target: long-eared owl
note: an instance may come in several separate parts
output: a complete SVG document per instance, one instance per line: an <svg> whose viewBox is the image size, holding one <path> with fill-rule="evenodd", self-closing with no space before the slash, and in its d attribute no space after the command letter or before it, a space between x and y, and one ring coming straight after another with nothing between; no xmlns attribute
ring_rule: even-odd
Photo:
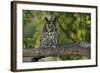
<svg viewBox="0 0 100 73"><path fill-rule="evenodd" d="M58 39L57 41L58 38L56 24L56 18L55 17L51 17L49 20L46 16L45 18L45 22L46 21L44 26L43 26L41 38L40 43L40 48L57 48L57 47Z"/></svg>

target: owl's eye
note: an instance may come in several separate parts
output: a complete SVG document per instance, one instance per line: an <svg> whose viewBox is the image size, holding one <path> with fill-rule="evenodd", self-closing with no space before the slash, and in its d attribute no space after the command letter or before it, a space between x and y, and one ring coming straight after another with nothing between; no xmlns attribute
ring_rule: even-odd
<svg viewBox="0 0 100 73"><path fill-rule="evenodd" d="M46 22L49 24L50 24L50 21Z"/></svg>

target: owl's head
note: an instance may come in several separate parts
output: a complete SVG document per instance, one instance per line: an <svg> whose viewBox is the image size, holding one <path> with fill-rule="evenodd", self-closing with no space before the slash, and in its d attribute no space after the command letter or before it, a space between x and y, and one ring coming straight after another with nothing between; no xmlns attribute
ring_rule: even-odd
<svg viewBox="0 0 100 73"><path fill-rule="evenodd" d="M46 16L45 18L46 22L46 27L47 31L52 32L55 30L56 26L56 18L55 17L51 17L49 20Z"/></svg>

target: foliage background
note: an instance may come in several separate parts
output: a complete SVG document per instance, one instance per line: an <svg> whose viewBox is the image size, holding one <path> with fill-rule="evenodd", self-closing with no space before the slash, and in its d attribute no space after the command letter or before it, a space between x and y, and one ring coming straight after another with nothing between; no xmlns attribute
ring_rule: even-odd
<svg viewBox="0 0 100 73"><path fill-rule="evenodd" d="M58 41L59 45L66 45L67 42L86 42L90 43L91 41L90 42L91 38L91 14L89 13L81 13L73 12L75 13L71 12L58 12L48 11L44 11L28 10L23 10L23 47L26 48L39 48L41 35L42 29L46 21L45 22L45 17L48 17L49 18L53 16L56 17L57 21L56 20L56 25L59 38L58 37Z"/></svg>

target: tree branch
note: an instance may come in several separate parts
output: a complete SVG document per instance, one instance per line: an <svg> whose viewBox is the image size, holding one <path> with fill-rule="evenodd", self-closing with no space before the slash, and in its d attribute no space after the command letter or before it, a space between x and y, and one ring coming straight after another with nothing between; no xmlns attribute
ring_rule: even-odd
<svg viewBox="0 0 100 73"><path fill-rule="evenodd" d="M46 56L44 57L49 56L61 56L74 55L86 56L86 57L90 58L90 46L86 46L86 45L81 46L76 44L71 44L73 45L68 45L65 49L64 47L60 48L62 47L58 48L51 48L53 49L50 48L46 49L42 48L44 49L40 48L36 48L38 49L31 48L23 49L23 57L37 57Z"/></svg>

